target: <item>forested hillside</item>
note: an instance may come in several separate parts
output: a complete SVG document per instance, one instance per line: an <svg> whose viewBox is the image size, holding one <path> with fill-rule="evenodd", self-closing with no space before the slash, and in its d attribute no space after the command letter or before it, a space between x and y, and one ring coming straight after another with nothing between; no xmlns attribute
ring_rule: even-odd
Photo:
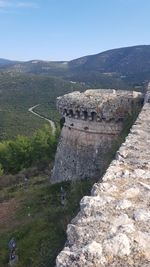
<svg viewBox="0 0 150 267"><path fill-rule="evenodd" d="M127 87L131 88L133 86L138 84L142 84L146 81L150 79L150 45L141 45L139 46L128 47L109 50L98 54L82 57L74 60L68 61L60 61L56 62L50 61L33 60L26 62L7 62L0 67L6 72L27 73L39 75L49 75L62 78L68 80L86 83L86 85L98 87L118 87L123 89Z"/></svg>
<svg viewBox="0 0 150 267"><path fill-rule="evenodd" d="M58 78L37 76L28 74L11 73L7 73L1 72L0 75L0 140L11 139L18 135L16 134L32 135L35 130L38 129L45 124L45 121L35 116L28 111L29 108L35 105L40 104L38 108L40 113L41 109L42 114L48 117L48 118L52 117L52 119L57 117L56 109L55 105L56 97L65 93L70 92L76 90L84 90L85 87L78 84L73 84Z"/></svg>

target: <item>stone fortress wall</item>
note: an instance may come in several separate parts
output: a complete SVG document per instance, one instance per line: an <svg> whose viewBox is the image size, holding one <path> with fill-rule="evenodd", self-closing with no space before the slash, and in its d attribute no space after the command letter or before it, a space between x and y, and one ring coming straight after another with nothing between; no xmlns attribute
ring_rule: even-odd
<svg viewBox="0 0 150 267"><path fill-rule="evenodd" d="M108 163L106 159L109 151L111 151L112 147L120 132L122 131L125 119L129 116L133 114L136 108L141 105L143 98L142 94L137 92L100 89L98 90L88 90L83 93L75 92L57 98L57 108L64 118L65 120L56 154L55 163L53 171L52 180L54 182L65 180L72 180L88 178L99 178Z"/></svg>
<svg viewBox="0 0 150 267"><path fill-rule="evenodd" d="M131 266L142 267L150 267L150 176L150 84L149 84L143 108L125 141L117 152L116 157L111 163L102 180L94 185L91 192L91 196L84 196L80 203L80 211L68 226L67 231L67 241L65 247L58 256L56 262L56 267L127 267Z"/></svg>

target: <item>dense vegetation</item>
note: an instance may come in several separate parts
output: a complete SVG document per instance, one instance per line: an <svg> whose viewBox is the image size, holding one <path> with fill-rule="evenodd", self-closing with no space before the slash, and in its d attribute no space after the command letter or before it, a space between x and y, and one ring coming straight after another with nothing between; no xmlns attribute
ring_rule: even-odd
<svg viewBox="0 0 150 267"><path fill-rule="evenodd" d="M19 134L32 135L34 131L40 127L42 127L45 122L41 119L28 112L29 108L40 103L36 110L45 117L53 119L58 122L59 118L55 107L56 97L72 91L78 90L82 91L86 88L104 88L129 89L143 90L143 84L147 82L150 78L150 64L149 60L150 52L150 46L134 46L136 47L131 47L115 49L103 52L96 55L87 56L67 62L53 62L33 60L26 62L18 62L0 59L0 140L12 139Z"/></svg>
<svg viewBox="0 0 150 267"><path fill-rule="evenodd" d="M34 111L38 114L55 122L56 127L58 127L59 128L61 117L60 113L59 113L54 106L53 108L50 106L53 106L49 103L45 103L40 105L36 107L35 107Z"/></svg>
<svg viewBox="0 0 150 267"><path fill-rule="evenodd" d="M21 136L21 135L17 136L14 140L1 142L0 145L0 173L16 173L25 168L28 168L34 165L43 164L48 164L54 157L57 141L57 136L52 134L49 126L45 125L44 129L40 129L34 133L32 137Z"/></svg>
<svg viewBox="0 0 150 267"><path fill-rule="evenodd" d="M67 80L79 82L83 82L87 85L98 87L111 88L113 87L118 88L123 88L131 87L137 84L142 84L146 81L150 79L150 64L149 60L150 54L150 45L142 45L138 46L128 47L123 48L115 49L103 52L95 55L87 56L82 57L71 61L65 62L54 62L42 61L34 60L26 62L17 62L11 63L6 62L6 66L2 65L2 69L7 72L26 73L34 74L39 75L49 75L62 78Z"/></svg>
<svg viewBox="0 0 150 267"><path fill-rule="evenodd" d="M19 134L30 136L34 133L34 131L40 128L45 124L44 120L37 117L29 112L28 109L33 106L38 104L42 105L37 108L42 110L42 114L46 117L54 119L58 122L58 114L56 111L56 97L75 90L83 90L86 88L78 84L73 84L69 82L56 78L49 77L45 77L32 75L12 73L5 73L1 72L0 75L0 140L5 140L12 139Z"/></svg>

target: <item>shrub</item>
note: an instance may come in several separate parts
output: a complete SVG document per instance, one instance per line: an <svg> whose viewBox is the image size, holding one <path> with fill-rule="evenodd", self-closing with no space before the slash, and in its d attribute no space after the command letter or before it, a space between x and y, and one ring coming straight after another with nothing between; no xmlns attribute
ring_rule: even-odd
<svg viewBox="0 0 150 267"><path fill-rule="evenodd" d="M19 136L21 135L17 136L15 140L7 141L0 143L0 161L1 165L0 169L1 176L3 173L3 169L5 173L10 173L14 174L25 168L28 168L36 164L42 164L49 163L54 157L55 152L57 143L58 134L54 135L53 135L49 126L45 124L44 128L40 129L34 133L33 137Z"/></svg>

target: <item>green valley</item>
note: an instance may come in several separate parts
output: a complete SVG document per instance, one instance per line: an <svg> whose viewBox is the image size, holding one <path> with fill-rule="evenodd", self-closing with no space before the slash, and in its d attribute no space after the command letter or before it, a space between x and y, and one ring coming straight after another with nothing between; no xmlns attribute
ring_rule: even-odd
<svg viewBox="0 0 150 267"><path fill-rule="evenodd" d="M55 105L56 97L65 93L70 92L76 90L82 90L85 88L83 85L70 83L59 78L38 76L30 74L8 73L1 72L0 75L0 140L6 140L11 139L20 134L29 135L31 136L34 132L45 124L44 120L35 116L28 111L29 108L35 105L40 104L40 105L37 109L37 111L46 117L54 119L58 122L59 120L58 114Z"/></svg>

